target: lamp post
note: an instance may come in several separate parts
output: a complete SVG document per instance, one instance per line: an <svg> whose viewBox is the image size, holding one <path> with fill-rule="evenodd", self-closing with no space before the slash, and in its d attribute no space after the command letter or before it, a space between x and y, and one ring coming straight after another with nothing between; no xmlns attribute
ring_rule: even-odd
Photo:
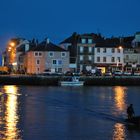
<svg viewBox="0 0 140 140"><path fill-rule="evenodd" d="M124 48L121 46L122 45L118 46L119 52L121 54L120 57L117 58L117 66L118 68L120 61L121 63L121 57L124 55L121 53L124 53L120 51ZM123 61L121 64L121 70L123 70ZM119 58L120 58L120 59L119 60Z"/></svg>
<svg viewBox="0 0 140 140"><path fill-rule="evenodd" d="M14 41L10 41L7 46L7 63L10 69L14 69L12 68L15 67L16 61L16 43Z"/></svg>

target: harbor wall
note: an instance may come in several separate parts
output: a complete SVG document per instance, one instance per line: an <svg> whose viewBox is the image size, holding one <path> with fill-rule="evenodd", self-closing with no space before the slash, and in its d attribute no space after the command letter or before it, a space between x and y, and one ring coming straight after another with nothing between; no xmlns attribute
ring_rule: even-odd
<svg viewBox="0 0 140 140"><path fill-rule="evenodd" d="M40 86L38 85L47 86L57 86L60 84L58 84L60 80L65 80L69 77L64 77L58 76L54 77L50 76L11 76L5 75L7 76L0 76L0 85L33 85ZM140 77L120 77L91 77L83 76L79 79L85 81L84 86L140 86Z"/></svg>

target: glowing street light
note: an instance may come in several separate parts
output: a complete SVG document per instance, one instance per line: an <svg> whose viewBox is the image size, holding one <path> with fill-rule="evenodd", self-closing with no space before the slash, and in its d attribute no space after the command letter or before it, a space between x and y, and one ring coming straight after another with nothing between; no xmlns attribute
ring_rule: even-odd
<svg viewBox="0 0 140 140"><path fill-rule="evenodd" d="M10 41L9 46L14 47L15 46L15 42L11 42Z"/></svg>
<svg viewBox="0 0 140 140"><path fill-rule="evenodd" d="M121 50L122 48L122 46L117 47Z"/></svg>

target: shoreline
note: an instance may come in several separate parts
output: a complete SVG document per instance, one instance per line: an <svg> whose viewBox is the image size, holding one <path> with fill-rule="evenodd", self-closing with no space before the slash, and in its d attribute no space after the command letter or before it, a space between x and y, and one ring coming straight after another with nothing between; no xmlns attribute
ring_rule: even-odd
<svg viewBox="0 0 140 140"><path fill-rule="evenodd" d="M0 85L26 85L43 86L59 86L59 81L68 78L68 76L63 77L61 76L37 76L19 75L3 75L1 76L0 77ZM84 86L140 86L140 76L122 76L110 77L106 77L100 76L102 77L81 76L80 79L81 80L85 81Z"/></svg>

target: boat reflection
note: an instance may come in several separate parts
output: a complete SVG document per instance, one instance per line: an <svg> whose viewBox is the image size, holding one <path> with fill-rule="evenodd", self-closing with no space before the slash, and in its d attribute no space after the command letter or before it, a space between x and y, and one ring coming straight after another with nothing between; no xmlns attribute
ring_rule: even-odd
<svg viewBox="0 0 140 140"><path fill-rule="evenodd" d="M117 112L120 113L124 113L124 112L126 109L126 96L125 91L126 93L126 87L125 87L118 86L114 87L114 89L115 97L114 95L115 107L117 108Z"/></svg>
<svg viewBox="0 0 140 140"><path fill-rule="evenodd" d="M18 103L17 98L19 97L15 94L18 94L18 87L16 86L9 85L11 86L4 86L3 89L3 93L7 94L6 95L5 106L5 110L4 114L5 114L4 120L5 122L4 135L3 140L17 140L17 139L19 140L20 139L19 136L20 131L19 130L17 127L18 121L19 121L19 117L17 113L18 107Z"/></svg>
<svg viewBox="0 0 140 140"><path fill-rule="evenodd" d="M124 124L118 123L117 122L114 126L113 135L113 140L125 140L126 139L126 135L125 128Z"/></svg>

